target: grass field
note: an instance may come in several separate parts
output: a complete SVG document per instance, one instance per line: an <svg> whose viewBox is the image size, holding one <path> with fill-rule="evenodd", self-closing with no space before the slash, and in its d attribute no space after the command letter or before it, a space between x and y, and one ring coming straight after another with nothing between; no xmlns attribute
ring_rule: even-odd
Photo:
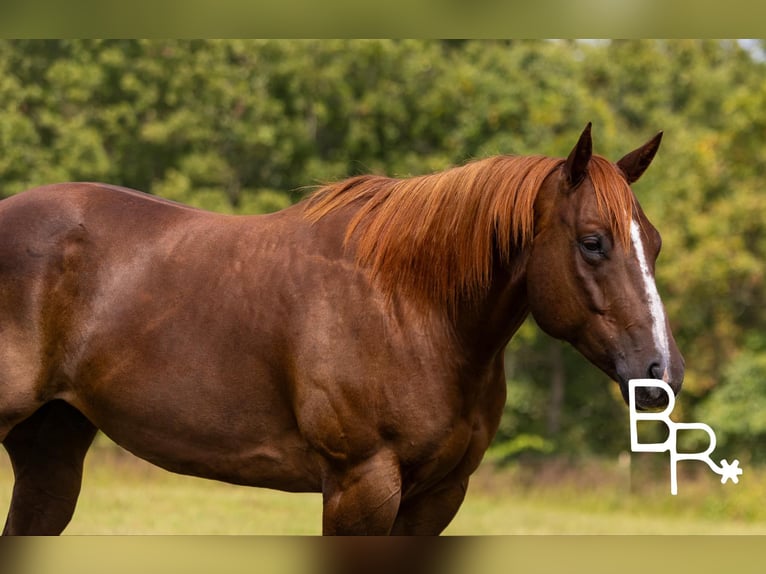
<svg viewBox="0 0 766 574"><path fill-rule="evenodd" d="M761 506L766 496L766 472L747 469L739 485L721 485L712 472L680 483L678 496L671 497L667 482L658 480L636 489L619 469L601 463L563 472L526 468L498 470L487 464L482 466L474 477L466 501L445 534L460 535L513 534L766 534L766 513ZM314 494L293 494L230 485L167 473L112 447L95 448L88 456L82 493L74 518L64 534L258 534L309 535L320 534L321 496ZM0 513L5 514L10 498L13 477L6 453L0 449Z"/></svg>

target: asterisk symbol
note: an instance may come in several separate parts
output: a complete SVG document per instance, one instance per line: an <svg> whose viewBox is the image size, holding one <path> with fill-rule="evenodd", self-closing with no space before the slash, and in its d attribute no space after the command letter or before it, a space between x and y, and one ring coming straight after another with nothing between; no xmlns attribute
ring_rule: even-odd
<svg viewBox="0 0 766 574"><path fill-rule="evenodd" d="M721 482L723 485L729 479L731 479L733 483L737 484L739 480L738 476L742 474L743 470L738 467L739 462L736 458L730 465L726 459L722 459L721 464L722 472L720 473L722 477Z"/></svg>

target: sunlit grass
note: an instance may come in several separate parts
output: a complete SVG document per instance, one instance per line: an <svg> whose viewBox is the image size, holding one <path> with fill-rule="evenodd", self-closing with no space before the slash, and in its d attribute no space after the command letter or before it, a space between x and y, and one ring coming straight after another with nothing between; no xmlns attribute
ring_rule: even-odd
<svg viewBox="0 0 766 574"><path fill-rule="evenodd" d="M462 535L499 534L766 534L766 518L761 503L766 495L766 473L750 469L749 480L738 485L721 485L714 475L680 483L678 497L671 497L667 484L661 480L636 488L611 476L598 481L598 471L591 468L578 472L565 473L556 481L544 476L537 485L534 472L527 468L496 470L485 464L474 478L465 503L445 534ZM101 447L89 454L80 502L66 534L267 534L313 535L321 532L321 496L317 494L293 494L231 485L168 473L120 451ZM12 485L12 473L4 451L0 451L0 513L4 513L9 503Z"/></svg>
<svg viewBox="0 0 766 574"><path fill-rule="evenodd" d="M314 494L288 494L266 489L255 489L171 474L160 470L145 473L141 476L126 476L104 468L94 470L87 479L75 516L66 533L73 534L278 534L294 535L317 534L321 531L321 496Z"/></svg>
<svg viewBox="0 0 766 574"><path fill-rule="evenodd" d="M251 488L174 474L155 467L122 451L115 452L112 448L94 448L87 458L81 495L75 514L64 534L318 534L321 529L321 494L289 494L266 489ZM6 453L0 448L0 514L4 515L10 501L13 477Z"/></svg>

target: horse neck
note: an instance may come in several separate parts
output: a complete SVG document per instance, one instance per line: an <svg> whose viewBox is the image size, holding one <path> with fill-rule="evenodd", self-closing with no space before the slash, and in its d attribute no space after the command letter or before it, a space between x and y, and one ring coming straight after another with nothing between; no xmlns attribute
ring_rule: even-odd
<svg viewBox="0 0 766 574"><path fill-rule="evenodd" d="M491 284L484 297L462 306L452 319L455 331L467 352L478 360L491 360L503 351L505 347L529 314L526 285L525 265L518 263L512 268L498 267L494 270Z"/></svg>

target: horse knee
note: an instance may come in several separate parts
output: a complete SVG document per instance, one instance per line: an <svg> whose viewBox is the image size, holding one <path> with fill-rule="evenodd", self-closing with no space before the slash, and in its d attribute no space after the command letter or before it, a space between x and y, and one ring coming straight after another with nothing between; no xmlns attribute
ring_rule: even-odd
<svg viewBox="0 0 766 574"><path fill-rule="evenodd" d="M390 532L397 514L401 498L401 478L398 462L392 453L379 453L364 462L342 472L329 473L325 478L323 493L324 500L323 517L323 535L385 535Z"/></svg>

